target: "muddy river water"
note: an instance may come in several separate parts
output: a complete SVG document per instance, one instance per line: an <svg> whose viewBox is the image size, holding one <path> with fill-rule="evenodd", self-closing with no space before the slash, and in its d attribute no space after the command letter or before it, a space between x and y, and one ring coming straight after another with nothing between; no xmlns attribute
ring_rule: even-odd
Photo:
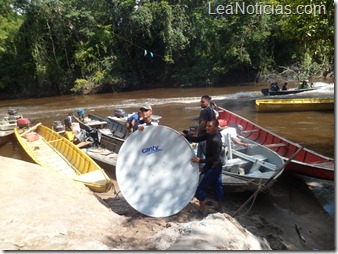
<svg viewBox="0 0 338 254"><path fill-rule="evenodd" d="M25 117L29 118L32 122L42 122L44 125L51 126L54 120L59 120L63 121L68 112L75 112L76 109L81 107L85 109L86 113L91 113L103 117L113 114L115 109L121 108L128 112L136 111L143 103L150 103L153 107L153 114L161 115L162 117L160 124L168 126L177 130L182 130L197 123L200 109L199 101L201 96L206 94L211 96L218 105L242 116L290 140L315 151L330 157L334 157L334 112L315 111L299 112L261 113L255 111L255 99L264 98L260 90L263 87L255 86L243 85L241 86L236 86L217 88L156 89L150 90L144 90L122 93L117 93L81 96L65 96L31 99L22 99L16 100L0 101L0 113L1 111L4 115L9 107L13 107L18 108L19 112ZM296 95L292 95L292 98L297 97L333 97L334 93L333 87L307 92Z"/></svg>
<svg viewBox="0 0 338 254"><path fill-rule="evenodd" d="M183 88L142 90L129 92L79 96L65 96L29 99L5 100L0 101L0 113L5 114L10 107L16 108L23 116L28 118L34 123L40 122L51 127L54 120L62 121L68 112L74 112L78 108L84 108L86 112L103 117L113 114L115 109L121 108L128 112L136 111L143 103L150 103L153 108L153 114L163 116L159 123L177 130L183 130L192 125L197 124L200 107L199 101L202 95L210 95L218 105L240 115L277 134L310 149L327 156L334 157L335 133L335 117L333 111L327 112L321 111L266 113L257 113L255 107L255 99L264 98L260 91L264 86L247 85L243 84L234 86L213 88ZM332 85L331 87L289 96L287 97L334 97L334 89ZM10 142L0 148L0 155L20 159L20 155ZM334 207L333 200L334 193L332 193L332 201L324 201L327 211L333 214Z"/></svg>

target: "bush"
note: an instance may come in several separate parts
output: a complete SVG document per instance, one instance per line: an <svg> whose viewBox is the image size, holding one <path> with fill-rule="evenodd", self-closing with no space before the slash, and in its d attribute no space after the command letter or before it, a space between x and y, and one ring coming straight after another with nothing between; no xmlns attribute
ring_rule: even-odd
<svg viewBox="0 0 338 254"><path fill-rule="evenodd" d="M73 88L70 90L76 94L89 94L93 93L94 87L95 89L95 84L91 81L89 81L85 79L76 79L74 83L75 83Z"/></svg>

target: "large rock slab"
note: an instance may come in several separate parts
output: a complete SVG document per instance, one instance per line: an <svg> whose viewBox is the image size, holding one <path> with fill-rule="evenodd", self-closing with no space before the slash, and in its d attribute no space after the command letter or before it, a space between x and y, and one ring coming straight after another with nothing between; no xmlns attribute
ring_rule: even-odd
<svg viewBox="0 0 338 254"><path fill-rule="evenodd" d="M114 227L113 224L118 222L120 216L114 213L97 198L94 193L81 183L72 180L58 173L44 169L38 165L19 160L12 159L0 156L0 201L1 206L0 221L1 234L0 235L0 249L7 250L92 250L110 249L105 244L107 237L103 232L109 231Z"/></svg>

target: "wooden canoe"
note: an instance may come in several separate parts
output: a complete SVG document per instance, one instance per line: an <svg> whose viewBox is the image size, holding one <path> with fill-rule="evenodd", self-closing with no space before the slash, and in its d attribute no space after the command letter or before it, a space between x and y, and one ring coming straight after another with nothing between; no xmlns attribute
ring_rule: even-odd
<svg viewBox="0 0 338 254"><path fill-rule="evenodd" d="M278 112L299 111L334 111L334 98L295 98L293 99L256 99L256 111L261 112Z"/></svg>
<svg viewBox="0 0 338 254"><path fill-rule="evenodd" d="M267 146L270 149L276 152L286 160L292 157L298 150L301 146L298 144L288 140L234 113L225 109L220 108L218 120L219 119L225 120L229 126L234 125L240 125L244 128L241 132L242 136L259 144ZM304 147L298 154L285 168L285 172L294 173L317 178L327 180L334 180L334 159L325 156Z"/></svg>
<svg viewBox="0 0 338 254"><path fill-rule="evenodd" d="M106 192L110 190L112 186L112 182L101 167L100 167L93 160L74 144L61 135L45 126L38 124L36 128L31 129L36 132L19 133L18 128L15 128L14 133L19 143L25 152L31 159L31 160L47 169L60 173L69 177L76 181L84 183L87 187L96 192Z"/></svg>

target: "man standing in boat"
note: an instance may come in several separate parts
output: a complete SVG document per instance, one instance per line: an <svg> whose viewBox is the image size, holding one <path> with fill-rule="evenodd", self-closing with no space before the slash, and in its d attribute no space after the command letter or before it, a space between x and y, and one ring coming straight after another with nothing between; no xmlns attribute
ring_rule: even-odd
<svg viewBox="0 0 338 254"><path fill-rule="evenodd" d="M289 83L285 82L282 88L283 91L285 91L289 89L288 84Z"/></svg>
<svg viewBox="0 0 338 254"><path fill-rule="evenodd" d="M211 120L216 117L215 113L210 104L211 100L211 97L207 95L205 95L201 97L201 99L200 103L202 110L200 111L199 120L199 124L195 134L193 135L196 137L202 135L204 135L206 132L206 128L207 122Z"/></svg>
<svg viewBox="0 0 338 254"><path fill-rule="evenodd" d="M189 142L199 142L206 141L206 150L205 159L195 156L191 159L195 163L205 163L201 172L200 173L200 179L199 184L196 191L195 196L199 201L200 208L198 212L200 216L205 216L206 206L205 201L207 188L211 187L215 193L215 197L217 201L217 205L216 210L222 213L222 202L224 198L224 193L222 183L222 162L221 157L222 145L222 141L221 136L218 130L219 123L217 119L214 118L207 122L206 129L206 133L197 137L190 136L185 134L181 131L181 135L185 136Z"/></svg>
<svg viewBox="0 0 338 254"><path fill-rule="evenodd" d="M72 123L73 117L73 113L68 113L67 117L64 120L65 127L66 131L71 131L72 133L73 129L73 121Z"/></svg>
<svg viewBox="0 0 338 254"><path fill-rule="evenodd" d="M133 128L133 131L140 130L138 131L142 131L143 130L145 126L154 125L158 125L158 122L154 120L152 120L152 109L151 105L147 104L144 104L141 108L140 106L141 117L135 124Z"/></svg>
<svg viewBox="0 0 338 254"><path fill-rule="evenodd" d="M203 95L205 96L202 96L200 101L200 105L202 109L200 112L199 119L199 124L197 129L195 133L194 132L194 137L199 137L197 136L205 135L207 122L213 120L211 119L216 119L216 115L211 105L211 97L207 95ZM197 151L197 156L201 158L205 158L206 149L205 144L206 146L205 142L201 142L198 144ZM203 168L203 164L199 166Z"/></svg>

